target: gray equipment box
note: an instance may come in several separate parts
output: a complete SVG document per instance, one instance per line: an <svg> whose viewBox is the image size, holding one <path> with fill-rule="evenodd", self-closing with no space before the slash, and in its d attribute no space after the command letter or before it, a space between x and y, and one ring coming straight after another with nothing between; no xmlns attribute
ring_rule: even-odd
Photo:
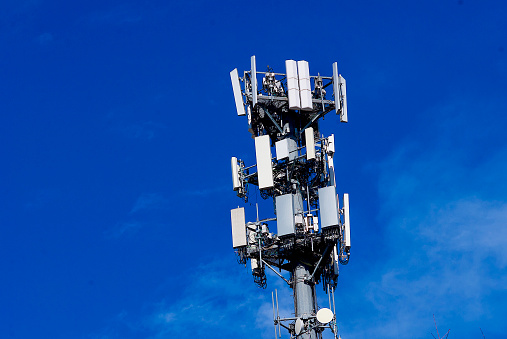
<svg viewBox="0 0 507 339"><path fill-rule="evenodd" d="M286 195L277 196L275 199L276 208L277 226L277 232L279 237L295 234L295 229L294 206L294 199L293 194L284 194Z"/></svg>

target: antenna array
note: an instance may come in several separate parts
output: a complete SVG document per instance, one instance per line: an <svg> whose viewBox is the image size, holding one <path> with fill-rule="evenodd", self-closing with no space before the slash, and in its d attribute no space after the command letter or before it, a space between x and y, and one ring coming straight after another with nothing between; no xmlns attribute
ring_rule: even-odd
<svg viewBox="0 0 507 339"><path fill-rule="evenodd" d="M258 186L262 199L273 199L276 218L259 219L258 212L256 222L246 222L244 207L231 210L233 246L238 256L238 262L245 265L249 259L255 283L265 289L267 282L265 270L270 269L293 289L295 314L294 318L280 318L278 314L278 297L273 296L275 335L281 336L280 326L286 328L292 337L307 339L320 338L325 328L330 328L337 338L336 315L331 309L331 298L334 294L339 273L339 264L347 264L350 256L350 237L349 196L345 193L340 197L336 192L335 166L333 161L335 154L335 135L325 137L319 133L319 119L334 110L342 122L348 122L345 79L339 74L336 61L332 66L333 76L310 75L308 61L285 60L286 73L276 73L268 67L266 72L257 72L255 56L251 56L251 71L245 71L240 78L237 68L230 72L237 113L248 118L248 129L255 141L256 165L247 166L238 158L232 157L231 161L233 188L239 197L248 202L249 185ZM330 308L318 308L315 287L320 281L329 297ZM326 97L328 87L333 89L332 99ZM283 269L291 273L287 280L281 273ZM270 231L270 227L276 222L276 233Z"/></svg>

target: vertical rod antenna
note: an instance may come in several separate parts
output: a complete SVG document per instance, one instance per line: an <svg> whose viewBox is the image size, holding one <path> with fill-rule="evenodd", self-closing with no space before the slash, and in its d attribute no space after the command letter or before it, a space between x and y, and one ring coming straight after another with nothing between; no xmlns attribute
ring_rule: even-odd
<svg viewBox="0 0 507 339"><path fill-rule="evenodd" d="M334 325L335 335L336 337L337 327L336 329L337 325L336 313L335 304L335 300L334 287L331 287L332 293L333 308L334 318Z"/></svg>
<svg viewBox="0 0 507 339"><path fill-rule="evenodd" d="M276 305L277 320L278 326L278 333L280 338L281 338L281 334L280 323L279 318L280 320L279 313L279 307L278 302L277 289L275 289Z"/></svg>
<svg viewBox="0 0 507 339"><path fill-rule="evenodd" d="M277 325L276 327L277 321L276 323L275 308L274 298L274 294L272 291L272 298L273 314L274 327L275 333L275 339L277 338Z"/></svg>
<svg viewBox="0 0 507 339"><path fill-rule="evenodd" d="M330 310L332 306L331 305L331 291L329 291L329 284L327 284L327 295L329 298L329 308Z"/></svg>
<svg viewBox="0 0 507 339"><path fill-rule="evenodd" d="M333 312L335 315L336 316L335 304L335 300L334 287L331 287L332 291L332 295L333 307Z"/></svg>

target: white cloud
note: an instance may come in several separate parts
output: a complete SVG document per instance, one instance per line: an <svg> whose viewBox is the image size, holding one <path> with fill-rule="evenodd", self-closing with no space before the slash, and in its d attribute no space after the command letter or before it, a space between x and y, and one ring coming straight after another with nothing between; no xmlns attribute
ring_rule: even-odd
<svg viewBox="0 0 507 339"><path fill-rule="evenodd" d="M190 196L207 197L211 195L223 193L232 191L230 190L232 189L228 186L217 186L213 187L197 189L191 189L184 191L183 190L183 194Z"/></svg>
<svg viewBox="0 0 507 339"><path fill-rule="evenodd" d="M163 196L159 194L155 193L144 193L140 196L139 196L131 210L130 213L131 214L146 210L160 209L167 208L169 204L169 200Z"/></svg>
<svg viewBox="0 0 507 339"><path fill-rule="evenodd" d="M361 304L368 319L355 314L344 327L347 337L362 338L376 337L381 338L427 338L434 329L432 316L433 312L444 333L449 327L453 336L480 337L479 327L486 328L497 333L505 333L507 327L499 317L499 312L507 314L507 307L500 300L505 297L507 290L507 197L499 194L499 186L504 188L507 181L507 146L499 145L494 152L480 154L480 161L470 162L478 154L470 154L461 149L454 151L453 142L446 139L455 137L449 134L422 146L414 142L401 147L380 165L379 193L381 204L380 220L384 221L384 252L379 254L382 262L372 264L370 272L366 272L363 280L357 282L354 302Z"/></svg>
<svg viewBox="0 0 507 339"><path fill-rule="evenodd" d="M136 233L142 226L142 224L138 222L134 221L128 221L126 222L121 222L105 232L104 234L106 238L119 238L124 236L127 235Z"/></svg>
<svg viewBox="0 0 507 339"><path fill-rule="evenodd" d="M400 217L390 225L390 233L398 232L389 246L399 250L377 273L379 277L367 285L367 294L374 308L386 315L382 325L369 327L370 335L375 333L380 337L392 337L393 333L418 333L423 338L433 312L459 326L461 322L469 322L489 317L488 311L491 293L504 293L507 289L506 267L507 241L507 204L496 204L475 200L464 200L450 203L435 210L420 211L429 216L411 220L407 224L403 224ZM419 337L415 334L410 337Z"/></svg>
<svg viewBox="0 0 507 339"><path fill-rule="evenodd" d="M272 318L271 291L257 288L254 284L249 271L240 265L234 265L234 258L230 255L226 260L218 259L209 261L205 264L198 265L184 271L173 274L170 280L184 282L180 290L174 290L174 284L171 283L166 292L167 296L164 300L148 302L141 307L142 311L132 315L122 310L111 322L108 326L88 337L95 338L165 338L169 337L188 338L272 338L274 332ZM283 304L292 303L289 293L282 293L279 297ZM276 281L277 278L271 277L272 288L281 287ZM285 308L281 308L280 315L288 315Z"/></svg>
<svg viewBox="0 0 507 339"><path fill-rule="evenodd" d="M149 220L138 216L143 213L141 212L159 210L165 210L169 208L170 201L162 195L155 193L142 193L137 199L129 212L128 220L119 222L113 227L107 230L104 234L106 238L119 238L135 234L144 226L153 223Z"/></svg>
<svg viewBox="0 0 507 339"><path fill-rule="evenodd" d="M151 338L162 338L168 335L176 335L180 338L194 337L219 338L238 336L249 337L247 336L258 337L265 325L264 317L267 309L271 310L271 301L267 297L267 293L259 293L259 289L255 287L248 272L240 266L230 266L231 263L220 260L216 260L194 268L194 273L189 275L182 274L180 278L188 282L183 290L175 294L177 297L171 300L167 299L151 307L153 311L142 320L145 327L151 332ZM267 319L271 321L272 313ZM272 331L268 337L272 338ZM255 314L259 314L256 320Z"/></svg>

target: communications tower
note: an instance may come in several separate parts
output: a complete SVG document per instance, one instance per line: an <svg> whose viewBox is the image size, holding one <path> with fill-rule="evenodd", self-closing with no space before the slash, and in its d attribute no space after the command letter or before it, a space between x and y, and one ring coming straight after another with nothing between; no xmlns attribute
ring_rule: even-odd
<svg viewBox="0 0 507 339"><path fill-rule="evenodd" d="M239 263L246 264L249 259L255 283L261 287L266 288L266 268L272 270L293 289L294 305L294 317L280 318L278 311L278 298L273 296L273 313L276 336L281 336L281 327L287 329L291 338L312 339L321 338L324 330L328 327L338 339L334 301L334 292L339 272L339 264L347 264L350 256L349 194L337 195L334 160L336 144L334 134L325 137L319 133L319 120L334 110L342 122L347 122L346 81L338 72L337 62L332 64L332 76L310 75L308 61L285 60L285 73L278 73L269 68L264 72L257 71L255 56L251 56L251 69L239 76L237 68L230 72L237 112L238 116L246 116L248 120L248 129L255 141L256 164L248 165L234 156L231 160L233 188L239 197L248 202L249 185L257 185L262 199L273 199L276 218L259 219L259 210L255 221L246 222L244 206L231 210L233 248L237 254ZM329 296L329 308L318 308L315 287L320 282ZM288 279L283 276L282 270L291 274Z"/></svg>

